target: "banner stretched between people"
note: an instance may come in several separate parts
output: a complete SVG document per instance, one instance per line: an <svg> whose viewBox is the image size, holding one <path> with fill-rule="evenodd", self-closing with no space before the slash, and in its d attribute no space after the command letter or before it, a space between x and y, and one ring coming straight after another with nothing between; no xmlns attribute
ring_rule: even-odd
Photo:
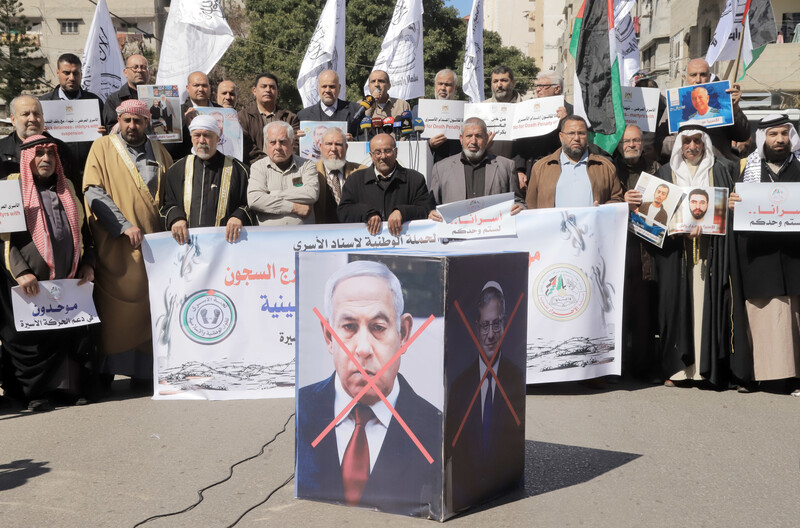
<svg viewBox="0 0 800 528"><path fill-rule="evenodd" d="M155 399L245 399L295 396L295 288L299 278L295 273L295 253L314 250L353 252L359 251L451 255L471 253L529 252L527 383L541 383L578 380L620 373L620 339L627 205L620 204L586 208L525 211L517 215L517 236L473 240L440 240L435 221L411 221L399 237L390 236L385 226L379 235L370 236L362 224L297 226L290 228L246 228L238 244L226 243L223 228L191 229L189 244L180 246L166 233L147 235L143 246L149 282L155 369Z"/></svg>

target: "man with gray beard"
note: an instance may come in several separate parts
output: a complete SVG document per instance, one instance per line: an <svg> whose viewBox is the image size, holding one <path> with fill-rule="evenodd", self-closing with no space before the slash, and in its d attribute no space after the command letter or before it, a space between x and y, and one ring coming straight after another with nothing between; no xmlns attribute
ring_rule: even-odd
<svg viewBox="0 0 800 528"><path fill-rule="evenodd" d="M165 197L161 213L165 221L165 227L170 230L175 241L181 245L189 241L188 229L198 227L226 227L226 241L233 243L239 239L242 226L254 224L247 205L248 171L242 163L232 157L223 155L217 148L221 131L215 118L209 115L199 115L193 119L189 127L192 146L192 153L172 165L167 171ZM184 193L188 185L192 198L187 202Z"/></svg>
<svg viewBox="0 0 800 528"><path fill-rule="evenodd" d="M464 121L460 137L462 152L444 159L434 165L430 181L431 211L428 219L442 221L441 215L434 209L438 205L483 196L510 192L514 192L515 200L511 213L516 214L525 207L513 161L504 157L487 154L487 145L489 138L486 124L481 118L473 117Z"/></svg>
<svg viewBox="0 0 800 528"><path fill-rule="evenodd" d="M318 201L314 205L314 216L317 224L339 223L337 215L337 208L341 198L341 190L347 178L352 172L365 168L365 166L346 161L346 155L348 147L345 134L339 128L329 128L322 138L320 147L321 153L321 159L316 164L320 194Z"/></svg>

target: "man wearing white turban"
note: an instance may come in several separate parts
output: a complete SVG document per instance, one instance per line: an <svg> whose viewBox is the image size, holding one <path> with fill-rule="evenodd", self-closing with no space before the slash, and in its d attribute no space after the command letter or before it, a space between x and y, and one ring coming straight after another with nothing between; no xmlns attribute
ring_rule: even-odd
<svg viewBox="0 0 800 528"><path fill-rule="evenodd" d="M227 241L232 243L238 241L242 226L253 224L247 204L247 193L248 171L241 162L220 152L217 148L221 132L216 119L210 115L197 115L189 126L192 145L192 153L176 162L167 171L164 203L161 213L165 221L165 228L171 230L172 236L179 245L189 242L188 229L198 227L225 227Z"/></svg>

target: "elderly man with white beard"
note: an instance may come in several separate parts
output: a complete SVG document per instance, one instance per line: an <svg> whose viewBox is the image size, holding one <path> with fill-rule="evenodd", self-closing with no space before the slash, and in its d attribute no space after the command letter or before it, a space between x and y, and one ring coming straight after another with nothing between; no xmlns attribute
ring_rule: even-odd
<svg viewBox="0 0 800 528"><path fill-rule="evenodd" d="M320 147L321 151L321 158L316 164L320 193L319 198L314 205L314 216L317 224L330 224L339 223L337 208L341 198L342 188L346 180L352 172L366 167L356 163L346 161L348 146L345 134L339 128L329 128L322 138Z"/></svg>
<svg viewBox="0 0 800 528"><path fill-rule="evenodd" d="M752 340L752 380L762 382L762 388L771 388L800 397L800 292L800 234L784 232L755 232L737 231L736 236L739 265L741 269L742 287L748 319L749 334ZM756 131L756 151L749 155L739 182L754 183L764 186L779 183L800 182L800 137L786 115L774 114L762 119ZM731 193L729 203L731 209L742 198L736 193ZM734 214L746 214L742 211Z"/></svg>
<svg viewBox="0 0 800 528"><path fill-rule="evenodd" d="M658 332L660 339L661 365L667 386L682 386L706 380L718 388L727 388L730 363L732 359L732 335L736 327L731 322L734 307L733 296L738 295L737 276L731 262L731 234L713 236L701 234L698 226L691 234L674 234L666 238L662 248L649 247L653 258L653 270L658 292ZM711 140L704 128L696 125L686 125L679 130L669 163L661 167L657 173L660 178L685 188L724 187L732 191L735 167L728 161L713 154ZM639 205L636 200L629 196L626 201L631 205Z"/></svg>
<svg viewBox="0 0 800 528"><path fill-rule="evenodd" d="M223 155L217 148L221 131L215 118L209 115L199 115L193 119L189 127L192 146L192 153L173 164L167 171L164 205L161 212L167 229L171 230L172 236L179 245L189 241L189 228L204 227L226 227L226 241L230 243L238 241L242 227L253 223L247 204L248 171L242 163L232 157ZM187 187L191 195L190 199L184 194Z"/></svg>
<svg viewBox="0 0 800 528"><path fill-rule="evenodd" d="M515 199L511 212L512 216L525 209L524 200L520 191L519 182L515 173L513 161L507 158L486 153L489 139L486 123L481 118L473 117L464 121L460 137L462 152L447 158L435 164L430 179L431 212L427 218L437 221L442 221L441 215L434 209L437 205L483 196L513 192Z"/></svg>

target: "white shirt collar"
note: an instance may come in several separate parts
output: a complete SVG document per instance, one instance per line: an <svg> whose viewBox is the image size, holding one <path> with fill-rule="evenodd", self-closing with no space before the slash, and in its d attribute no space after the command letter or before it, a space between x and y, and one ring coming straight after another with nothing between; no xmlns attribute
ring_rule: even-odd
<svg viewBox="0 0 800 528"><path fill-rule="evenodd" d="M340 379L337 374L334 381L335 398L334 405L334 416L338 416L353 398L346 393ZM369 406L378 420L387 429L392 418L392 414L382 400L381 399ZM392 390L386 397L392 408L396 407L397 399L399 395L400 386L399 382L396 378ZM337 422L337 425L349 416L347 413L342 419Z"/></svg>

